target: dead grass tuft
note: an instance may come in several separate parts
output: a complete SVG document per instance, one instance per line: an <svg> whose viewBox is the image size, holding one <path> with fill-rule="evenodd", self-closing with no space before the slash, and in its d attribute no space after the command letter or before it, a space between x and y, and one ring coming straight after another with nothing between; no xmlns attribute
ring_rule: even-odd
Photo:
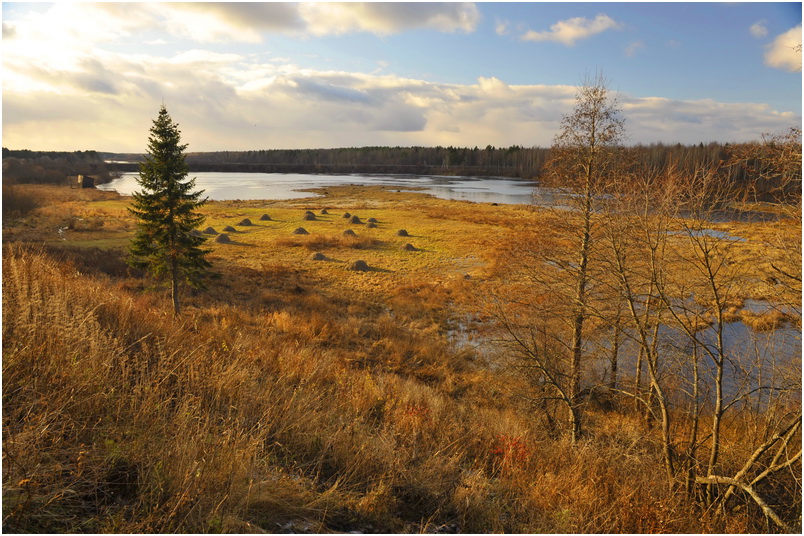
<svg viewBox="0 0 804 536"><path fill-rule="evenodd" d="M382 241L372 237L358 236L353 233L348 235L346 231L340 236L325 234L319 234L311 235L303 239L281 238L276 240L276 245L283 247L304 247L311 251L346 248L362 250L378 248L384 245Z"/></svg>
<svg viewBox="0 0 804 536"><path fill-rule="evenodd" d="M764 332L772 331L785 325L790 321L790 317L781 311L773 309L763 313L756 313L749 310L744 310L740 311L740 317L744 324L750 327L755 331Z"/></svg>

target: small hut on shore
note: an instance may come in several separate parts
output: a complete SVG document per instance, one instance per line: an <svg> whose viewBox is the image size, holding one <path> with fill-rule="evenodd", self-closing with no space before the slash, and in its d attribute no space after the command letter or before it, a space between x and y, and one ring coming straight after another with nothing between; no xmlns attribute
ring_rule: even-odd
<svg viewBox="0 0 804 536"><path fill-rule="evenodd" d="M95 188L96 178L95 176L85 175L79 174L78 176L69 176L70 187L74 189Z"/></svg>

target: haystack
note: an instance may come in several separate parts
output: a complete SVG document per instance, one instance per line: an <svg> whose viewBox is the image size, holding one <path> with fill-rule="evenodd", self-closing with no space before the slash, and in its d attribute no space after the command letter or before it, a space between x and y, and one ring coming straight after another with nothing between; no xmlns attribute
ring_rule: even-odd
<svg viewBox="0 0 804 536"><path fill-rule="evenodd" d="M401 229L397 231L396 235L405 237L409 236L408 232L404 229Z"/></svg>
<svg viewBox="0 0 804 536"><path fill-rule="evenodd" d="M200 237L203 236L203 233L195 229L192 229L189 234L196 237Z"/></svg>
<svg viewBox="0 0 804 536"><path fill-rule="evenodd" d="M319 214L326 215L330 213L326 210L328 209L322 209Z"/></svg>
<svg viewBox="0 0 804 536"><path fill-rule="evenodd" d="M215 239L215 242L220 243L231 243L231 241L228 235L229 234L222 233L218 235L217 235Z"/></svg>
<svg viewBox="0 0 804 536"><path fill-rule="evenodd" d="M208 227L202 233L214 235L218 234L217 232L212 226Z"/></svg>
<svg viewBox="0 0 804 536"><path fill-rule="evenodd" d="M361 260L357 260L349 265L348 270L355 271L369 271L369 266L365 261Z"/></svg>
<svg viewBox="0 0 804 536"><path fill-rule="evenodd" d="M366 224L367 229L368 228L376 228L377 226L377 224L373 222L370 222Z"/></svg>
<svg viewBox="0 0 804 536"><path fill-rule="evenodd" d="M230 232L236 232L236 230L234 227L230 226L225 226L227 227L224 227L223 231Z"/></svg>
<svg viewBox="0 0 804 536"><path fill-rule="evenodd" d="M304 221L316 221L316 217L313 213L308 211L308 212L305 213L302 219Z"/></svg>
<svg viewBox="0 0 804 536"><path fill-rule="evenodd" d="M349 223L354 224L361 224L363 223L359 218L357 215L350 216Z"/></svg>
<svg viewBox="0 0 804 536"><path fill-rule="evenodd" d="M401 249L408 251L417 251L417 248L412 245L413 244L407 243L403 246L403 248Z"/></svg>
<svg viewBox="0 0 804 536"><path fill-rule="evenodd" d="M343 232L344 237L345 236L357 237L355 236L357 236L355 232L353 230L349 229L348 229Z"/></svg>
<svg viewBox="0 0 804 536"><path fill-rule="evenodd" d="M351 216L351 214L347 212L345 213L344 213L342 217L345 218L350 218Z"/></svg>
<svg viewBox="0 0 804 536"><path fill-rule="evenodd" d="M371 217L367 219L367 222L372 223L378 223L378 220L376 218L372 217Z"/></svg>
<svg viewBox="0 0 804 536"><path fill-rule="evenodd" d="M271 220L270 216L266 214L262 214L259 219L261 221L271 221Z"/></svg>
<svg viewBox="0 0 804 536"><path fill-rule="evenodd" d="M301 235L308 235L309 233L307 230L301 227L299 227L292 232L292 234Z"/></svg>
<svg viewBox="0 0 804 536"><path fill-rule="evenodd" d="M311 260L316 261L326 260L326 258L323 253L319 252L314 252L310 257Z"/></svg>
<svg viewBox="0 0 804 536"><path fill-rule="evenodd" d="M237 224L240 226L249 226L253 225L250 219L246 218L239 223Z"/></svg>

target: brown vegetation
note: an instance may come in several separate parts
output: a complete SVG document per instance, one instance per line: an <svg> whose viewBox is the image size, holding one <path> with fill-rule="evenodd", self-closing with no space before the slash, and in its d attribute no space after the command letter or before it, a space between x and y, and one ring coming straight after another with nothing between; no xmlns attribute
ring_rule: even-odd
<svg viewBox="0 0 804 536"><path fill-rule="evenodd" d="M524 246L565 247L561 223L568 218L521 207L484 207L365 189L348 199L333 188L327 205L370 213L363 204L376 202L387 225L356 238L341 235L346 222L317 222L308 236L289 236L302 205L276 204L277 229L259 225L237 235L257 248L213 246L219 279L190 297L181 318L168 314L169 295L125 265L121 251L129 231L123 202L104 198L62 199L56 193L3 234L3 529L7 532L409 532L630 533L765 532L778 530L743 486L748 485L785 524L800 529L800 428L784 428L801 409L797 398L780 396L757 412L747 403L721 415L717 477L732 480L687 487L688 460L712 444L706 433L691 443L692 425L686 405L670 407L678 467L674 479L665 478L663 440L657 419L634 407L630 379L617 386L625 392L584 390L584 432L573 446L554 403L539 396L538 374L507 359L487 303L494 292L534 304L551 296L535 293L532 259ZM768 249L772 236L789 239L792 221L740 227L746 242L733 245L747 267L793 269L782 248ZM108 222L100 229L76 231L65 241L43 233L69 209L78 218L94 217ZM257 217L265 207L210 202L208 218L216 227L244 216ZM405 254L394 230L416 216L418 254ZM393 268L356 274L346 269L358 254L368 266ZM712 430L714 414L711 407L700 407L699 429ZM534 326L561 321L543 301L545 318L527 317ZM592 315L584 330L606 334L604 321ZM453 343L461 325L474 337L468 345ZM701 497L709 485L724 501L707 502ZM730 295L723 310L737 312L740 300ZM327 254L332 262L309 262L312 252ZM716 316L709 298L695 308ZM800 362L782 365L800 376ZM752 298L734 282L732 294ZM641 275L645 265L636 264L628 275ZM675 393L687 387L676 377ZM669 282L683 280L670 269ZM775 296L788 296L778 283ZM660 381L673 379L670 367Z"/></svg>
<svg viewBox="0 0 804 536"><path fill-rule="evenodd" d="M38 206L36 197L29 192L20 187L3 185L2 190L2 207L3 221L15 217L23 217L27 215Z"/></svg>
<svg viewBox="0 0 804 536"><path fill-rule="evenodd" d="M317 292L294 296L295 305L259 320L231 305L211 303L181 321L153 313L154 301L119 290L111 280L84 277L36 252L9 245L4 252L4 453L4 530L14 532L68 532L80 527L90 532L244 532L249 526L275 532L286 526L326 531L398 532L453 525L466 532L691 531L703 526L664 485L652 485L650 442L641 443L639 458L620 456L617 444L576 450L545 441L489 375L449 349L443 340L384 316L342 315L340 304L322 302ZM621 495L614 475L627 473L643 483ZM729 527L747 522L738 515ZM728 527L712 523L712 531Z"/></svg>
<svg viewBox="0 0 804 536"><path fill-rule="evenodd" d="M358 271L363 272L371 270L365 260L357 260L349 264L348 269L352 271Z"/></svg>

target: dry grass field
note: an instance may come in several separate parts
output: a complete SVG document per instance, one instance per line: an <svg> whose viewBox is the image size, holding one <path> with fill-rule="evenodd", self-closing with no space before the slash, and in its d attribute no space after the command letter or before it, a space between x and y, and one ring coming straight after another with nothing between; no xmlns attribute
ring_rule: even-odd
<svg viewBox="0 0 804 536"><path fill-rule="evenodd" d="M566 246L557 230L566 214L532 208L448 201L386 187L346 186L320 191L321 196L285 201L224 201L205 204L206 225L221 233L230 225L230 243L206 242L216 276L205 290L185 293L181 317L171 315L169 292L125 264L126 247L135 227L124 197L98 191L39 186L17 186L38 205L3 220L3 528L7 532L228 532L629 533L764 532L777 530L750 499L742 498L726 512L703 508L681 486L662 477L659 430L628 402L588 407L587 433L579 445L543 426L528 378L490 344L491 298L528 281L520 247L535 241ZM730 245L741 269L749 274L731 289L735 315L759 323L758 314L739 309L745 299L774 298L775 286L764 277L770 263L786 267L773 243L800 230L800 222L712 224L712 228L743 239ZM769 431L770 417L735 410L724 423L722 473L735 474ZM800 459L763 491L781 517L800 529ZM349 269L358 259L367 262L367 272ZM473 347L474 338L488 342L482 353ZM362 223L350 223L344 214L357 215ZM300 226L310 234L292 234Z"/></svg>

